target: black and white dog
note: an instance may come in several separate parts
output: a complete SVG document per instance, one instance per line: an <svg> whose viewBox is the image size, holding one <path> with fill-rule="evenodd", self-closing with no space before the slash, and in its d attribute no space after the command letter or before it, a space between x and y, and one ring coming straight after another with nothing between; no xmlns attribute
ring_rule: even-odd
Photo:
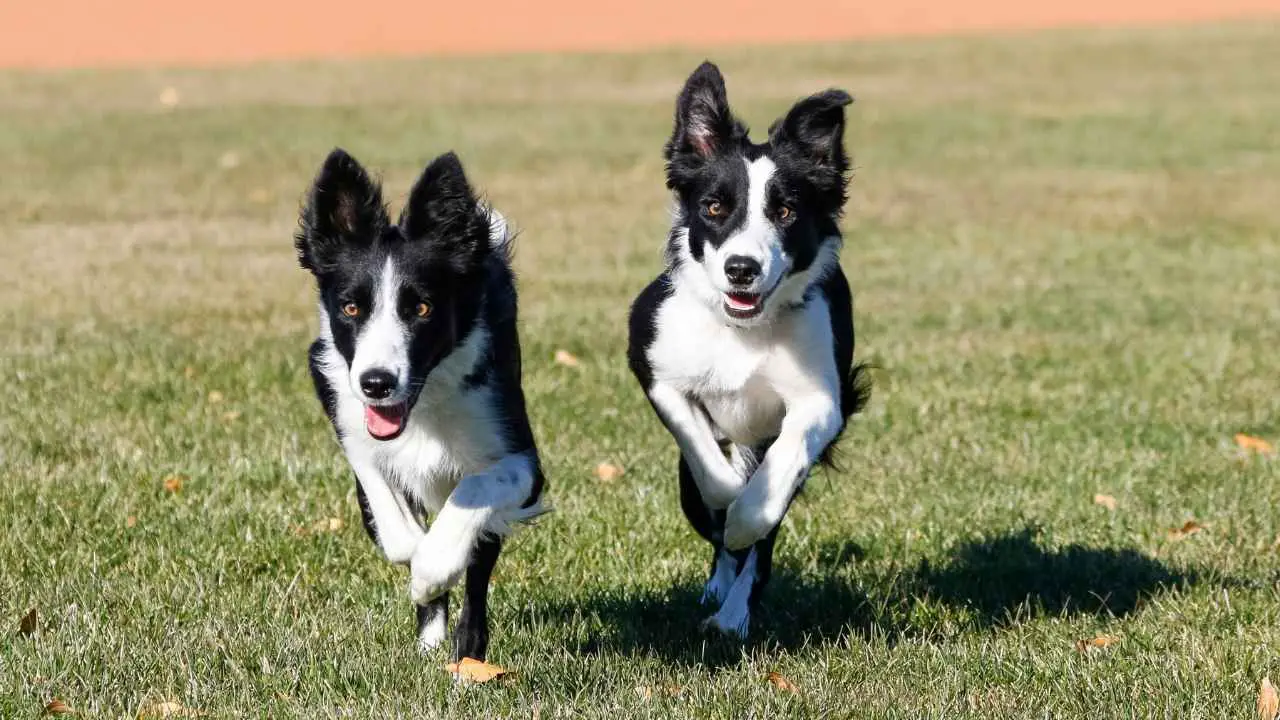
<svg viewBox="0 0 1280 720"><path fill-rule="evenodd" d="M680 450L679 472L682 509L697 532L714 546L712 570L702 600L720 607L705 625L745 638L752 609L771 574L773 549L782 518L816 462L825 460L847 421L867 401L868 387L853 360L854 338L850 289L837 259L843 241L837 223L847 196L848 160L843 147L844 109L852 100L843 90L829 90L799 101L770 128L767 143L754 144L729 109L723 77L716 66L706 62L690 76L677 101L674 133L665 147L667 182L675 197L674 220L666 248L667 269L636 298L630 317L629 365Z"/></svg>
<svg viewBox="0 0 1280 720"><path fill-rule="evenodd" d="M398 222L392 224L378 186L352 156L337 148L326 158L302 211L296 245L300 264L315 276L319 293L319 337L310 348L310 368L316 390L356 476L358 498L367 532L391 562L410 565L410 597L417 604L418 642L423 651L438 646L446 636L449 589L465 576L465 595L454 639L454 657L484 659L488 645L487 590L503 538L519 523L539 515L544 481L521 386L521 363L516 324L517 300L510 260L511 240L504 219L477 201L457 156L450 152L432 161L414 186ZM424 523L425 513L437 513L428 530Z"/></svg>

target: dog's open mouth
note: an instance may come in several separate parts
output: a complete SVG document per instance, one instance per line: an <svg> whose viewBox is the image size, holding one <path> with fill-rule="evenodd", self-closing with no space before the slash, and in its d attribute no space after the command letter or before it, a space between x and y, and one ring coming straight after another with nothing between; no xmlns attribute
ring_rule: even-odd
<svg viewBox="0 0 1280 720"><path fill-rule="evenodd" d="M403 402L395 405L385 406L366 406L365 413L366 429L371 436L379 440L391 440L398 436L403 430L406 424L408 416L408 403Z"/></svg>
<svg viewBox="0 0 1280 720"><path fill-rule="evenodd" d="M756 316L763 312L765 296L759 293L724 293L724 307L727 314L734 318L741 319L748 319Z"/></svg>

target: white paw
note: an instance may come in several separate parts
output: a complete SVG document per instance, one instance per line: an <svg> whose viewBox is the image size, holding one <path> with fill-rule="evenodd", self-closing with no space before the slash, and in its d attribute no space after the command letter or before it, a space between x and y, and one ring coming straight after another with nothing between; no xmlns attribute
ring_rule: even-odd
<svg viewBox="0 0 1280 720"><path fill-rule="evenodd" d="M737 564L733 557L721 549L716 561L714 572L705 585L703 594L700 601L702 605L718 604L722 603L728 594L734 582L737 572Z"/></svg>
<svg viewBox="0 0 1280 720"><path fill-rule="evenodd" d="M420 652L426 654L440 646L446 638L447 634L446 613L439 612L421 626L418 637L418 645Z"/></svg>
<svg viewBox="0 0 1280 720"><path fill-rule="evenodd" d="M467 548L453 547L440 547L440 543L434 541L432 535L428 534L419 544L413 556L410 566L410 599L417 604L426 604L442 595L459 582L466 568L468 557Z"/></svg>
<svg viewBox="0 0 1280 720"><path fill-rule="evenodd" d="M785 509L776 509L766 502L756 502L749 490L732 503L727 510L723 541L726 548L730 550L741 550L764 538L780 523Z"/></svg>
<svg viewBox="0 0 1280 720"><path fill-rule="evenodd" d="M723 611L705 619L699 627L704 632L714 631L732 639L743 640L747 639L749 626L749 613L745 612L741 614L731 613L727 616Z"/></svg>

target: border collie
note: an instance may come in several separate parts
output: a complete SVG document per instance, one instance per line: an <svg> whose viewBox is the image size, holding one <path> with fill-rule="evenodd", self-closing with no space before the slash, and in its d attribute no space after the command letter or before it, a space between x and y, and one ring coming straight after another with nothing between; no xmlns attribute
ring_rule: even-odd
<svg viewBox="0 0 1280 720"><path fill-rule="evenodd" d="M696 531L713 545L713 565L702 600L719 608L703 625L745 639L751 612L771 574L773 549L781 521L815 463L827 460L849 417L864 405L870 392L859 365L853 365L854 336L851 292L838 260L842 241L838 223L846 198L848 160L843 147L844 109L852 100L843 90L828 90L801 100L770 128L767 141L757 145L729 109L721 71L708 61L692 73L677 100L674 132L665 147L667 185L675 197L674 219L666 247L666 269L635 300L630 315L629 363L646 395L678 446L681 506Z"/></svg>
<svg viewBox="0 0 1280 720"><path fill-rule="evenodd" d="M336 148L324 162L302 211L295 245L301 266L314 274L319 293L319 336L310 349L310 368L315 388L355 474L357 495L366 531L391 562L410 566L410 597L417 606L418 644L423 651L437 647L446 636L449 590L465 576L464 600L454 637L454 657L484 659L488 645L487 590L503 539L518 524L540 515L544 481L521 386L521 359L516 327L517 299L510 262L511 240L504 219L477 201L457 156L450 152L432 161L413 188L399 220L392 224L377 184L353 157ZM437 514L427 529L425 513Z"/></svg>

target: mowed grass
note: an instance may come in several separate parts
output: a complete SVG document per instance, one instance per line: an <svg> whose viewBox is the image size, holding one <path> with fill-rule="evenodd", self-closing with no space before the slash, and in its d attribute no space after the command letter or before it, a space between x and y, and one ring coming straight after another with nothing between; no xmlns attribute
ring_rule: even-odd
<svg viewBox="0 0 1280 720"><path fill-rule="evenodd" d="M624 366L625 317L630 300L658 270L668 215L660 155L678 86L703 55L688 52L268 65L225 69L0 74L0 628L0 717L33 717L55 696L86 716L133 716L146 705L170 699L217 717L571 717L1164 718L1251 717L1259 679L1280 674L1280 461L1240 452L1235 433L1280 440L1280 26L1259 23L1183 29L1056 32L1019 36L717 51L735 108L760 132L797 97L833 85L855 93L847 141L857 157L843 261L855 289L859 358L877 364L874 401L844 437L842 471L816 475L785 521L775 581L744 645L699 635L697 598L710 556L678 511L674 448ZM557 512L509 543L492 586L493 661L517 672L508 682L457 686L442 669L447 654L417 654L405 571L382 561L360 528L352 479L310 388L304 357L316 323L310 278L295 265L291 243L298 201L322 158L336 144L383 172L395 208L428 158L453 147L491 200L523 230L518 245L526 392ZM1105 633L1118 642L1080 653L1077 641ZM1207 529L1179 540L1168 532L1193 518ZM592 471L603 460L627 470L604 483ZM19 618L35 607L39 631L18 635ZM784 693L764 679L776 670L800 691ZM577 369L552 363L557 348L581 358Z"/></svg>

